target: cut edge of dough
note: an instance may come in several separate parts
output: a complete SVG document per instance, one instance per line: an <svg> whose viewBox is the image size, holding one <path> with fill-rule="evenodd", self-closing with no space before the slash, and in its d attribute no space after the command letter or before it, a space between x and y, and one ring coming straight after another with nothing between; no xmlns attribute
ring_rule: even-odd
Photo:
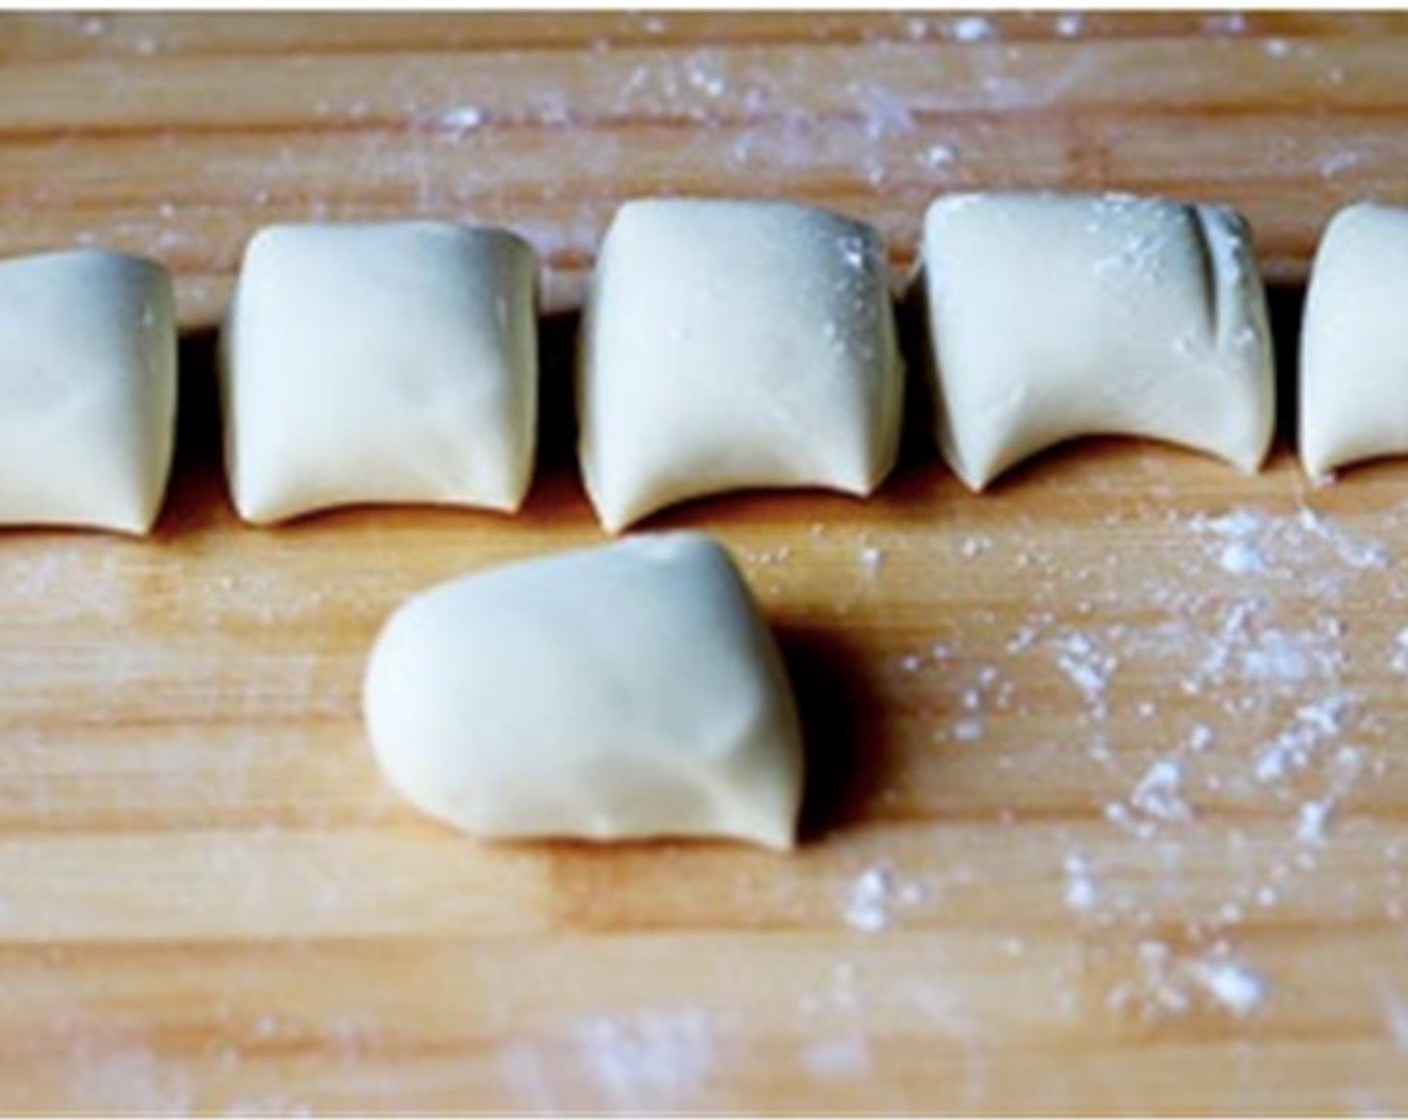
<svg viewBox="0 0 1408 1120"><path fill-rule="evenodd" d="M1408 216L1408 209L1362 198L1337 210L1323 229L1310 269L1303 308L1298 354L1296 451L1306 477L1317 482L1328 480L1343 468L1402 457L1408 448L1384 445L1356 450L1346 447L1343 440L1325 440L1324 434L1308 421L1307 402L1313 395L1309 387L1317 366L1312 350L1318 319L1317 307L1323 296L1328 261L1339 252L1338 242L1347 229L1378 211L1396 212Z"/></svg>
<svg viewBox="0 0 1408 1120"><path fill-rule="evenodd" d="M603 531L614 537L664 511L716 499L721 500L745 496L781 495L802 491L828 493L861 500L871 497L880 489L894 465L893 459L890 468L877 473L877 477L863 484L837 480L813 480L802 483L786 484L771 480L731 483L715 483L695 489L685 487L644 501L638 498L628 502L613 502L602 497L584 477L584 484ZM683 525L679 530L663 529L659 531L685 531Z"/></svg>

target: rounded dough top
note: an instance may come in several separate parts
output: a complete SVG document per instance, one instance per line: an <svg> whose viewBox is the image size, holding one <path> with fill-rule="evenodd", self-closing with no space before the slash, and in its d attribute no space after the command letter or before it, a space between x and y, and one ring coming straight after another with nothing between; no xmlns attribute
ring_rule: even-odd
<svg viewBox="0 0 1408 1120"><path fill-rule="evenodd" d="M623 204L604 239L584 318L578 388L583 473L588 490L606 528L614 531L667 505L707 494L766 486L822 486L860 495L872 492L893 465L898 442L903 383L883 241L872 227L824 210L785 202L700 199L648 199Z"/></svg>
<svg viewBox="0 0 1408 1120"><path fill-rule="evenodd" d="M367 670L364 705L373 746L391 782L422 809L466 829L492 836L583 836L732 835L779 847L790 845L801 791L800 733L789 687L776 647L727 553L711 538L693 533L633 538L609 546L537 559L461 578L424 593L399 608L376 642Z"/></svg>

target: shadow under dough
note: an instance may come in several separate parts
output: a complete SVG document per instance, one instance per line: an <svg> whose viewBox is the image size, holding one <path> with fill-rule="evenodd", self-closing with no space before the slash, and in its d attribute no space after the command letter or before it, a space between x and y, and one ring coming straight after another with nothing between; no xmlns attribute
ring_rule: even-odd
<svg viewBox="0 0 1408 1120"><path fill-rule="evenodd" d="M778 623L774 628L796 699L803 732L806 761L805 789L798 833L799 843L811 843L823 839L827 833L861 818L888 775L891 762L880 701L867 686L866 657L838 631L823 627Z"/></svg>
<svg viewBox="0 0 1408 1120"><path fill-rule="evenodd" d="M231 511L225 480L220 402L216 368L217 329L212 327L183 332L179 338L176 436L172 467L165 500L154 533L158 541L208 526Z"/></svg>

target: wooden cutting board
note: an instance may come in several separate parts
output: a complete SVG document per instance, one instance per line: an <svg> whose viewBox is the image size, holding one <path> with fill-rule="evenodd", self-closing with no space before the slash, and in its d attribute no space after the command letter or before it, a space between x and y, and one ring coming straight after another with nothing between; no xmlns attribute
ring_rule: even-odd
<svg viewBox="0 0 1408 1120"><path fill-rule="evenodd" d="M0 16L0 244L6 254L89 243L151 253L178 270L184 323L181 443L170 499L153 541L17 530L0 534L0 1104L11 1110L235 1111L617 1109L1367 1112L1408 1108L1408 709L1408 464L1389 462L1312 489L1284 446L1256 479L1194 455L1137 442L1085 441L1036 460L978 499L938 466L918 424L900 469L873 502L804 493L737 496L682 507L650 525L705 527L730 544L778 628L807 718L812 774L805 843L791 858L713 844L481 847L421 820L378 782L358 721L359 672L377 625L408 593L467 569L600 540L576 479L567 399L574 307L601 228L619 199L664 190L778 196L828 204L878 223L904 273L926 201L947 189L1021 184L1116 188L1236 203L1256 224L1290 379L1300 282L1323 221L1347 199L1408 199L1408 21L1380 15L691 15ZM220 475L210 336L246 236L277 220L413 215L502 221L530 235L545 258L544 447L535 491L522 517L404 509L336 513L264 532L234 522Z"/></svg>

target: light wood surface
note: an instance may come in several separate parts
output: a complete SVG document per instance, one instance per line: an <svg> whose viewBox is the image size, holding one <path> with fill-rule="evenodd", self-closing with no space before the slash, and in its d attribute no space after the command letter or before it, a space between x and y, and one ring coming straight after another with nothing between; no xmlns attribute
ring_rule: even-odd
<svg viewBox="0 0 1408 1120"><path fill-rule="evenodd" d="M964 493L915 431L900 471L871 503L817 494L758 494L697 503L650 522L713 529L734 549L778 628L808 721L812 775L805 843L791 858L722 845L481 847L420 820L379 783L358 722L359 673L376 626L406 594L461 571L599 539L575 476L566 401L573 304L602 226L622 197L681 190L812 199L876 221L907 269L923 205L940 190L1014 184L1118 188L1237 203L1254 220L1284 342L1293 344L1298 283L1326 216L1356 196L1408 200L1408 21L1391 15L1047 15L968 21L954 15L0 16L0 249L12 254L85 242L148 252L178 269L184 323L182 428L174 486L154 541L32 531L0 535L0 1105L11 1110L271 1111L532 1109L1367 1112L1408 1109L1407 654L1408 464L1380 464L1311 489L1284 447L1256 479L1173 448L1088 440L1033 461L981 499ZM545 423L538 483L522 517L405 509L333 513L270 532L235 524L219 468L209 337L246 236L273 220L415 214L503 221L531 236L546 259Z"/></svg>

